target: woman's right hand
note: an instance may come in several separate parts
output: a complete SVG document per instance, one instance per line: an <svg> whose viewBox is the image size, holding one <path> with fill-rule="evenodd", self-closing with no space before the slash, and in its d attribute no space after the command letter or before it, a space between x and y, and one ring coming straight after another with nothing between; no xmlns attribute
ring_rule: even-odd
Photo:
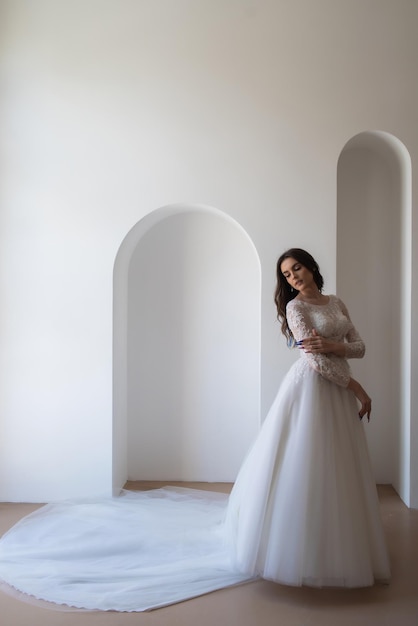
<svg viewBox="0 0 418 626"><path fill-rule="evenodd" d="M360 419L367 414L368 421L370 421L371 407L371 399L366 392L359 382L352 378L350 378L347 388L351 390L359 401L361 405L359 412Z"/></svg>

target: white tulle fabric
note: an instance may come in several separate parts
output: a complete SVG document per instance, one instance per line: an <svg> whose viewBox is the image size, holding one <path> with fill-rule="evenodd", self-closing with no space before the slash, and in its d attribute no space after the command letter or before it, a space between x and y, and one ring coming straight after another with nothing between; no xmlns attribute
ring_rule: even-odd
<svg viewBox="0 0 418 626"><path fill-rule="evenodd" d="M24 518L5 534L0 543L0 576L9 586L35 598L67 606L89 609L125 611L142 611L167 605L248 580L250 576L234 570L229 549L224 540L224 522L228 496L224 494L188 489L168 487L144 492L123 491L119 497L64 502L47 505Z"/></svg>
<svg viewBox="0 0 418 626"><path fill-rule="evenodd" d="M389 581L390 573L375 484L370 465L366 441L355 398L346 388L350 374L347 361L341 358L301 353L301 357L292 367L285 378L257 439L242 467L230 497L204 491L168 488L146 492L123 492L119 497L59 503L44 507L20 521L0 540L0 578L11 587L36 598L67 606L101 610L140 611L170 604L259 576L290 585L353 587L370 586L377 580ZM288 306L288 320L296 339L302 339L316 328L320 334L346 342L346 356L363 356L364 345L340 300L332 295L327 306L315 306L293 301Z"/></svg>
<svg viewBox="0 0 418 626"><path fill-rule="evenodd" d="M261 432L243 465L230 497L227 520L229 542L234 545L234 565L242 571L290 585L349 587L371 586L376 580L389 581L390 571L375 483L371 469L365 436L354 395L345 388L350 377L349 365L345 359L333 356L307 354L301 351L301 357L288 372L266 419ZM296 340L306 338L315 327L321 335L341 341L348 340L346 353L352 356L363 356L364 345L348 316L346 309L338 298L330 296L328 304L319 306L297 301L288 304L287 319Z"/></svg>

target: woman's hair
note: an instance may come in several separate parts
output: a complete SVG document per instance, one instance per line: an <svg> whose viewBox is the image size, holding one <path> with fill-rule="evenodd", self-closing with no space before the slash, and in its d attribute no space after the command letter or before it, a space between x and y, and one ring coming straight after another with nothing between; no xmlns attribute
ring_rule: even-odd
<svg viewBox="0 0 418 626"><path fill-rule="evenodd" d="M317 263L313 257L309 253L302 249L298 248L291 248L282 254L277 261L276 273L277 277L277 284L275 292L274 299L277 309L277 317L281 324L281 330L287 339L289 346L293 340L293 336L287 322L286 313L286 307L289 301L295 298L299 292L291 287L287 281L281 270L281 266L284 260L288 258L293 258L299 263L312 272L314 281L321 293L324 282Z"/></svg>

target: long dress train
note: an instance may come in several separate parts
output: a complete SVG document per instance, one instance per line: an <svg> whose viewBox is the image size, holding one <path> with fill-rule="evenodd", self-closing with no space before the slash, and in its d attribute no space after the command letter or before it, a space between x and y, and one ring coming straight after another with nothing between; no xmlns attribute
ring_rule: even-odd
<svg viewBox="0 0 418 626"><path fill-rule="evenodd" d="M390 573L376 490L362 424L358 417L356 399L346 388L350 373L346 359L322 355L315 356L301 352L301 357L292 367L285 378L257 439L242 466L230 497L196 490L169 488L147 492L122 492L121 497L58 503L45 506L18 522L0 541L0 580L29 596L67 606L103 610L140 611L170 604L259 576L290 585L353 587L370 586L376 580L389 581ZM287 318L296 340L308 336L314 327L323 336L346 342L346 357L362 357L365 346L351 322L346 308L336 296L330 296L328 304L316 306L293 300L288 305Z"/></svg>

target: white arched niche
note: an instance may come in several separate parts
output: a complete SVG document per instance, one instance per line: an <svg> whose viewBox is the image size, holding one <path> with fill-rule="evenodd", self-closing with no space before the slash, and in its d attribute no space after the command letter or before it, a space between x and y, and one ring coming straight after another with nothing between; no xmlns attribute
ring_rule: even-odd
<svg viewBox="0 0 418 626"><path fill-rule="evenodd" d="M121 488L126 480L164 480L222 482L233 481L247 450L258 431L260 423L260 303L261 279L259 258L250 238L239 224L221 211L201 205L172 205L152 212L134 226L123 241L116 258L114 274L114 397L113 482L115 490Z"/></svg>
<svg viewBox="0 0 418 626"><path fill-rule="evenodd" d="M337 281L338 293L348 305L352 318L366 342L366 358L352 363L354 374L362 382L372 398L372 419L366 430L373 465L377 482L392 484L406 503L410 504L411 466L411 386L411 161L408 151L398 139L388 133L380 131L368 131L357 135L347 142L339 157L337 184Z"/></svg>

